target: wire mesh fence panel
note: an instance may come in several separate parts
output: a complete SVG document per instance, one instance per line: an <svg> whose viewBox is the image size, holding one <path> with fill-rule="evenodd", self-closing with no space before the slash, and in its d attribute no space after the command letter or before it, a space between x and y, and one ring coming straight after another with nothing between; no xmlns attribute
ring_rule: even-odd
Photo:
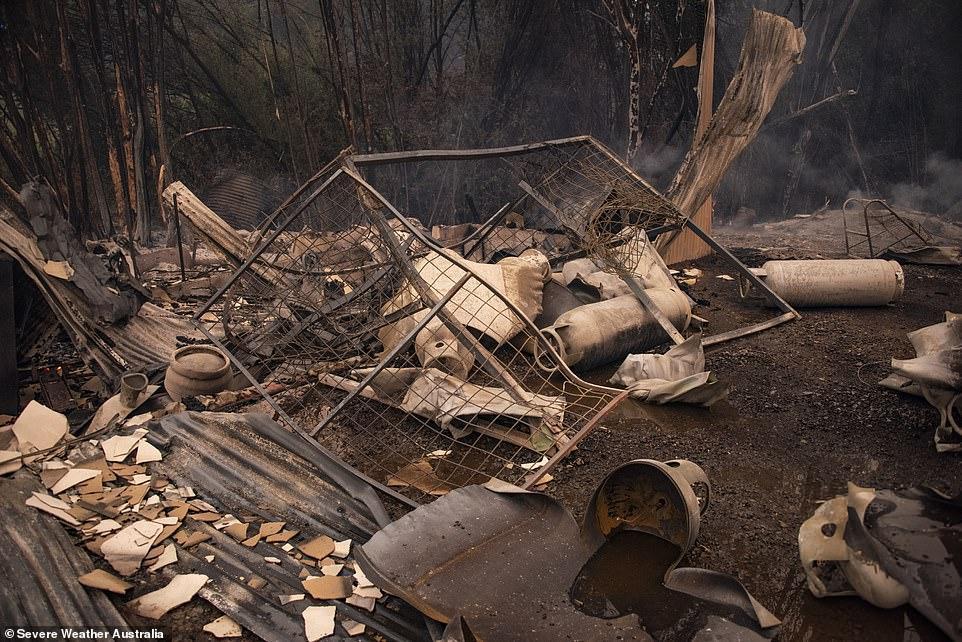
<svg viewBox="0 0 962 642"><path fill-rule="evenodd" d="M456 487L495 478L524 485L539 465L554 465L613 403L613 391L584 383L567 370L530 320L538 315L550 269L546 255L506 256L496 263L471 262L433 242L416 222L407 219L349 168L332 167L311 179L252 238L255 248L224 289L212 298L196 318L260 389L290 428L310 437L367 476L420 502Z"/></svg>
<svg viewBox="0 0 962 642"><path fill-rule="evenodd" d="M495 150L478 150L356 156L355 161L368 180L410 217L422 221L444 243L471 259L488 262L530 247L539 250L555 261L573 253L592 256L623 266L630 272L643 249L630 242L644 230L680 223L684 217L673 205L599 143L588 136ZM504 210L504 214L484 229L478 230L490 215Z"/></svg>
<svg viewBox="0 0 962 642"><path fill-rule="evenodd" d="M843 221L847 254L854 257L875 258L890 250L894 251L909 250L935 243L935 237L919 223L901 215L884 201L880 199L868 199L852 198L843 203Z"/></svg>

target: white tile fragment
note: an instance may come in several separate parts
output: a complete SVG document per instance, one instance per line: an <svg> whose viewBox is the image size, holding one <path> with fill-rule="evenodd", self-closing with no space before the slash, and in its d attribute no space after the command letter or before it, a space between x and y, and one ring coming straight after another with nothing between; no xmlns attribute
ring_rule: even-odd
<svg viewBox="0 0 962 642"><path fill-rule="evenodd" d="M54 484L50 491L53 495L58 495L62 493L76 485L89 480L100 474L99 470L80 468L72 468Z"/></svg>
<svg viewBox="0 0 962 642"><path fill-rule="evenodd" d="M308 642L315 642L331 635L334 633L335 619L334 621L336 606L309 606L302 613L305 625L305 632Z"/></svg>
<svg viewBox="0 0 962 642"><path fill-rule="evenodd" d="M137 452L135 458L135 463L139 464L162 461L162 455L160 451L146 440L142 440L137 447Z"/></svg>
<svg viewBox="0 0 962 642"><path fill-rule="evenodd" d="M175 544L171 543L166 545L162 553L157 558L153 564L147 569L150 572L156 572L162 568L178 561Z"/></svg>
<svg viewBox="0 0 962 642"><path fill-rule="evenodd" d="M49 448L57 444L67 433L69 426L66 416L47 407L32 399L13 424L12 430L19 443L19 451L25 454Z"/></svg>
<svg viewBox="0 0 962 642"><path fill-rule="evenodd" d="M203 631L210 633L216 638L228 638L241 637L242 633L242 627L228 616L224 615L203 626Z"/></svg>
<svg viewBox="0 0 962 642"><path fill-rule="evenodd" d="M305 594L291 594L289 595L279 595L278 598L281 605L285 605L292 602L304 600L306 596Z"/></svg>
<svg viewBox="0 0 962 642"><path fill-rule="evenodd" d="M336 541L334 549L330 556L336 558L346 558L350 553L352 541L351 539L340 541Z"/></svg>
<svg viewBox="0 0 962 642"><path fill-rule="evenodd" d="M32 496L25 501L26 505L33 507L52 515L73 526L79 526L80 522L67 512L71 509L70 505L55 497L42 493L36 492L32 492Z"/></svg>
<svg viewBox="0 0 962 642"><path fill-rule="evenodd" d="M151 619L159 619L172 609L190 601L208 580L208 576L203 574L184 574L175 576L168 585L158 590L146 594L129 602L127 606L140 616Z"/></svg>

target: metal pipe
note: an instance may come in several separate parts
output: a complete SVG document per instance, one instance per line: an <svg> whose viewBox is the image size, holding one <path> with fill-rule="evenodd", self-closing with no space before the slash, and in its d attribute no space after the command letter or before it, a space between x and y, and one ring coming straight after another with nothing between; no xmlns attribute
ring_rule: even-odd
<svg viewBox="0 0 962 642"><path fill-rule="evenodd" d="M178 202L178 194L174 192L173 199L173 212L178 249L179 261L182 282L186 281L185 263L184 259L181 227Z"/></svg>

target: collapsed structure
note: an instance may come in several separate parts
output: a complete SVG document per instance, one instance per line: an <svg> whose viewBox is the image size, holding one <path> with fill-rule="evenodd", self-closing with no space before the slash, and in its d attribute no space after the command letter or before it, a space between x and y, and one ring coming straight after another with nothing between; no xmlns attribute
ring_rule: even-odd
<svg viewBox="0 0 962 642"><path fill-rule="evenodd" d="M24 560L41 556L43 530L54 530L51 549L70 566L0 564L11 621L21 624L125 623L112 603L75 585L125 595L138 572L168 584L126 603L125 611L152 620L198 595L222 614L202 628L220 638L250 632L267 641L373 633L382 639L467 639L529 633L531 639L555 639L558 624L591 638L649 639L655 634L758 640L774 634L780 622L732 576L697 568L674 568L694 542L710 493L706 474L690 461L635 460L610 472L589 501L581 528L558 501L540 493L559 464L629 396L652 403L712 404L725 396L728 387L705 370L704 348L800 318L793 305L883 305L898 298L906 284L899 264L882 260L875 223L892 233L891 217L864 216L869 262L771 262L751 270L688 217L715 188L728 165L754 136L801 53L805 37L786 20L755 12L734 79L709 127L694 145L666 196L660 194L602 144L587 136L490 149L340 154L252 230L237 230L177 181L163 193L173 216L232 268L153 289L155 301L206 296L189 319L146 302L135 263L184 262L200 258L171 247L142 258L105 243L90 249L70 240L40 187L25 191L30 227L10 216L0 222L0 247L18 260L108 390L119 389L71 436L66 416L33 401L6 432L0 463L5 474L26 465L40 480L21 473L0 494L11 515L0 536ZM910 601L953 637L959 628L944 616L958 606L958 591L936 591L917 575L947 567L947 555L900 574L897 556L854 540L864 526L883 544L892 520L935 503L944 512L931 520L945 541L958 537L958 500L915 491L901 495L854 488L851 496L826 503L798 537L812 592L854 592L876 598L875 587L859 580L885 567L883 607ZM752 312L748 325L713 335L690 331L693 301L663 259L684 236L700 238L736 273L743 296L751 289L779 312ZM911 335L919 359L894 362L899 390L913 386L944 413L937 437L939 450L958 449L958 318L947 314L946 323ZM905 253L924 230L899 230L884 251ZM471 215L453 226L432 226L434 213L462 211L464 201ZM257 401L274 415L205 412ZM586 380L597 367L620 364L606 385ZM63 524L102 562L99 569L69 541ZM492 564L514 556L519 567Z"/></svg>

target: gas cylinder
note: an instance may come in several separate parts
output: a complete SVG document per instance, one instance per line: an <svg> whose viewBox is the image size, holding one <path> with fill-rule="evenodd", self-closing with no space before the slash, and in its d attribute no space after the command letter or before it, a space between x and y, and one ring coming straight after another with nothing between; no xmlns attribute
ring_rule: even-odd
<svg viewBox="0 0 962 642"><path fill-rule="evenodd" d="M843 259L839 260L780 260L768 261L759 269L753 270L773 291L794 307L863 306L882 306L897 300L904 290L904 274L900 265L895 261L879 259Z"/></svg>
<svg viewBox="0 0 962 642"><path fill-rule="evenodd" d="M586 370L607 363L625 358L628 354L642 352L667 341L668 337L655 319L633 295L624 295L596 303L583 305L561 314L552 325L543 329L543 333L568 366L580 370ZM687 297L679 289L655 288L646 290L651 299L679 331L683 331L690 322L691 310Z"/></svg>

